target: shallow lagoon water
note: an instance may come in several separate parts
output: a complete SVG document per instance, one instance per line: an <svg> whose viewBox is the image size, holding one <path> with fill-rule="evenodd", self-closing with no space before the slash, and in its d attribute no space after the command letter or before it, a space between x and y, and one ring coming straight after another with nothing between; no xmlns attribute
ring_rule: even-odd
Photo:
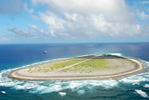
<svg viewBox="0 0 149 100"><path fill-rule="evenodd" d="M111 44L99 44L96 43L92 44L21 44L13 44L0 45L0 99L3 100L41 100L100 100L98 99L107 100L131 100L135 99L138 100L142 100L149 99L149 52L148 54L149 48L149 43L143 43ZM125 56L137 59L142 63L145 68L140 72L129 75L116 78L103 79L89 80L71 80L63 81L59 80L39 81L30 81L20 80L14 79L7 77L8 73L14 70L21 68L32 66L36 64L39 64L51 61L51 60L82 55L89 54L99 54L101 53L120 53ZM43 54L45 50L49 53Z"/></svg>

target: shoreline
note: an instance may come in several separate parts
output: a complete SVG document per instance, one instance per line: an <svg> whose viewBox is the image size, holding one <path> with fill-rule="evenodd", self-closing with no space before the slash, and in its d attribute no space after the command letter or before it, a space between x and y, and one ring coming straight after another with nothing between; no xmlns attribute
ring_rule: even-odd
<svg viewBox="0 0 149 100"><path fill-rule="evenodd" d="M80 80L87 79L98 79L111 78L123 76L135 73L136 72L141 71L143 68L142 63L137 60L125 57L120 55L112 54L107 54L109 55L113 55L115 56L124 58L132 61L136 63L137 63L137 67L133 68L133 67L129 69L127 68L128 70L121 71L121 70L125 69L123 68L122 67L120 71L120 68L115 70L116 69L110 69L110 68L105 70L105 69L98 71L98 73L97 74L91 73L83 73L79 74L81 73L76 74L71 72L71 73L68 72L64 73L60 73L56 72L58 73L51 72L44 74L46 73L37 73L41 75L37 75L35 72L32 76L32 74L28 75L22 73L24 72L21 70L25 70L28 68L19 69L14 71L10 73L9 74L8 76L12 78L23 80L78 80L82 79ZM84 55L82 56L77 56L80 57L87 56L89 55ZM67 59L71 59L69 58L64 58ZM32 67L34 67L33 65ZM108 73L109 72L111 73ZM99 73L101 74L98 74ZM103 73L105 74L102 74Z"/></svg>

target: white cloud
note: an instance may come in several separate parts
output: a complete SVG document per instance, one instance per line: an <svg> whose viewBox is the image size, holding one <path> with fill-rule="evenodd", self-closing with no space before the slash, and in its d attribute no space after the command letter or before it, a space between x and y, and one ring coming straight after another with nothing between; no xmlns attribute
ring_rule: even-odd
<svg viewBox="0 0 149 100"><path fill-rule="evenodd" d="M73 13L75 14L64 13L65 18L68 20L76 21L77 17L79 17L78 14Z"/></svg>
<svg viewBox="0 0 149 100"><path fill-rule="evenodd" d="M55 9L57 8L61 8L57 10L64 11L68 11L73 10L74 12L74 10L78 12L85 13L97 13L101 12L103 13L114 12L118 11L119 13L119 9L117 9L118 7L125 8L124 0L109 0L111 1L107 0L32 0L32 3L35 4L39 3L51 5L51 6L48 7Z"/></svg>
<svg viewBox="0 0 149 100"><path fill-rule="evenodd" d="M0 41L4 41L8 40L8 39L0 35Z"/></svg>
<svg viewBox="0 0 149 100"><path fill-rule="evenodd" d="M84 15L95 14L104 14L108 19L113 21L113 20L118 22L121 21L126 22L124 21L130 22L128 21L133 20L131 13L128 10L128 9L127 5L126 5L124 0L32 0L33 4L39 4L37 3L47 4L50 11L52 11L57 14L64 14L65 12L69 13L86 14ZM127 17L126 15L127 13Z"/></svg>
<svg viewBox="0 0 149 100"><path fill-rule="evenodd" d="M55 29L64 29L63 25L65 22L63 19L59 18L58 17L58 16L50 12L43 13L39 12L40 19L46 24L49 25L50 28Z"/></svg>
<svg viewBox="0 0 149 100"><path fill-rule="evenodd" d="M68 37L69 35L65 30L65 20L63 20L63 19L59 17L55 14L51 12L47 11L46 13L39 12L40 19L48 26L47 29L48 33L49 33L54 36L61 37Z"/></svg>
<svg viewBox="0 0 149 100"><path fill-rule="evenodd" d="M28 26L34 29L37 29L37 26L36 25L28 24Z"/></svg>
<svg viewBox="0 0 149 100"><path fill-rule="evenodd" d="M39 18L37 16L33 15L31 15L31 18L35 20L39 20Z"/></svg>
<svg viewBox="0 0 149 100"><path fill-rule="evenodd" d="M28 9L28 6L26 2L24 4L24 9L27 10L31 15L34 11L34 9Z"/></svg>
<svg viewBox="0 0 149 100"><path fill-rule="evenodd" d="M149 1L142 1L141 3L145 4L149 4Z"/></svg>
<svg viewBox="0 0 149 100"><path fill-rule="evenodd" d="M8 30L21 37L35 37L35 35L31 33L27 32L23 30L21 30L17 28L8 28Z"/></svg>
<svg viewBox="0 0 149 100"><path fill-rule="evenodd" d="M25 10L28 10L28 6L27 3L24 3L23 5Z"/></svg>
<svg viewBox="0 0 149 100"><path fill-rule="evenodd" d="M34 9L30 9L29 12L29 13L33 13L34 11Z"/></svg>
<svg viewBox="0 0 149 100"><path fill-rule="evenodd" d="M139 35L141 32L141 27L138 23L136 19L134 14L125 3L125 1L123 0L32 0L32 2L35 6L39 3L44 4L42 5L46 4L48 8L46 12L39 12L39 19L47 25L47 32L56 37L62 37L60 36L73 38L86 37L93 38L104 35L107 36L132 36ZM144 17L147 18L147 16Z"/></svg>
<svg viewBox="0 0 149 100"><path fill-rule="evenodd" d="M37 28L37 26L36 25L28 24L29 27L37 31L35 32L38 33L40 35L47 35L45 36L49 35L48 32L44 31L41 29Z"/></svg>
<svg viewBox="0 0 149 100"><path fill-rule="evenodd" d="M77 20L79 21L77 22L70 22L68 26L68 29L72 35L72 33L77 34L79 35L77 36L81 36L82 35L88 37L97 37L98 35L115 36L129 36L138 35L140 31L138 27L138 24L121 23L115 22L111 22L107 21L104 15L100 14L101 15L91 15L85 18L82 18L82 21L81 18ZM78 27L73 27L76 26ZM89 33L91 34L88 34Z"/></svg>
<svg viewBox="0 0 149 100"><path fill-rule="evenodd" d="M24 8L27 12L28 10L28 14L29 13L31 18L35 20L38 20L38 17L32 14L34 11L34 9L28 9L28 7L27 3L24 3Z"/></svg>
<svg viewBox="0 0 149 100"><path fill-rule="evenodd" d="M141 11L137 11L138 17L143 20L147 19L149 16L147 14L146 15L144 11L140 12Z"/></svg>

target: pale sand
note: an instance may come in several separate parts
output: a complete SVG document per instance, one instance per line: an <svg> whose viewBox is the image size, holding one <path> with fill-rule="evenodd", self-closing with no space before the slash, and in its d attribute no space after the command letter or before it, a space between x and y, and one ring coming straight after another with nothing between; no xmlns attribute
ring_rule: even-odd
<svg viewBox="0 0 149 100"><path fill-rule="evenodd" d="M110 78L117 77L134 73L139 71L143 69L143 68L142 64L138 61L134 59L127 58L123 56L119 55L113 56L115 57L110 57L110 58L106 56L97 55L97 57L101 57L103 58L110 64L111 68L107 68L99 70L96 70L89 73L83 72L80 73L80 71L76 72L74 71L60 72L62 71L45 72L38 72L36 71L31 73L27 70L29 70L29 68L20 69L12 72L9 74L9 77L16 78L16 79L31 80L65 80L82 79L91 79L106 78ZM124 57L122 58L128 59L132 61L137 63L137 66L136 66L132 63L129 62L131 61L125 61L125 62L118 57ZM92 57L88 60L96 58L94 57ZM119 66L118 68L114 67L115 65ZM71 66L73 65L69 66L67 67L73 67ZM79 57L83 57L85 56L81 56ZM56 61L53 63L57 63ZM110 55L112 55L111 53ZM83 60L82 62L84 62ZM81 63L80 61L79 63ZM50 64L49 62L48 64ZM125 64L122 64L123 63Z"/></svg>

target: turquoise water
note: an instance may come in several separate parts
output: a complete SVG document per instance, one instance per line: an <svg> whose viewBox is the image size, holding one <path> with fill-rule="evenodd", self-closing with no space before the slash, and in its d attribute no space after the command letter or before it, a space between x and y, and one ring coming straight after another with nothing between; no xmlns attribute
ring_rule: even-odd
<svg viewBox="0 0 149 100"><path fill-rule="evenodd" d="M0 45L0 100L142 100L149 99L149 43L143 43L111 44L101 44L95 43L93 44L21 44L15 44L11 45L7 44ZM8 73L14 70L31 66L38 64L44 63L56 59L77 56L87 54L99 54L101 53L120 53L125 56L139 60L145 68L140 72L125 76L116 78L103 79L89 80L76 80L62 81L58 80L44 81L27 81L14 79L7 77ZM48 52L47 54L43 54L44 50Z"/></svg>

